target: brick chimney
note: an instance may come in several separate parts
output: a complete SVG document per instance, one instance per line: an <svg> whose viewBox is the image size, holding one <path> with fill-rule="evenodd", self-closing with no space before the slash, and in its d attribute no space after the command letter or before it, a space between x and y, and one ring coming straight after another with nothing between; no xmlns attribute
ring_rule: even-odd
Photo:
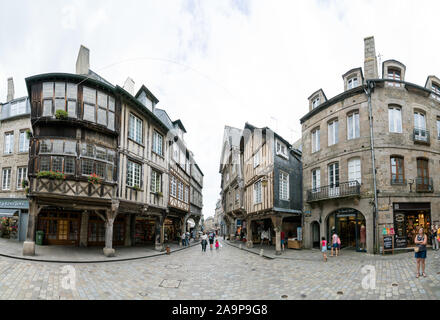
<svg viewBox="0 0 440 320"><path fill-rule="evenodd" d="M14 99L14 94L15 94L13 78L11 77L7 79L7 101L5 102L8 102Z"/></svg>
<svg viewBox="0 0 440 320"><path fill-rule="evenodd" d="M133 96L134 96L134 87L135 83L134 80L129 77L128 77L125 82L123 88Z"/></svg>
<svg viewBox="0 0 440 320"><path fill-rule="evenodd" d="M364 76L365 80L370 79L378 79L378 69L374 37L372 36L364 39L364 50L365 54L364 67Z"/></svg>
<svg viewBox="0 0 440 320"><path fill-rule="evenodd" d="M81 44L76 63L76 74L81 75L88 75L90 67L90 50L82 45Z"/></svg>

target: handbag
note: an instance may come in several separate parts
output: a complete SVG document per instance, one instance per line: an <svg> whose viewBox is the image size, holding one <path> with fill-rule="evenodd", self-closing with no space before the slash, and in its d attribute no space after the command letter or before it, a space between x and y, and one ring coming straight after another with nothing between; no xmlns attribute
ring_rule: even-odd
<svg viewBox="0 0 440 320"><path fill-rule="evenodd" d="M420 250L421 249L417 246L415 247L414 248L414 252L418 253Z"/></svg>

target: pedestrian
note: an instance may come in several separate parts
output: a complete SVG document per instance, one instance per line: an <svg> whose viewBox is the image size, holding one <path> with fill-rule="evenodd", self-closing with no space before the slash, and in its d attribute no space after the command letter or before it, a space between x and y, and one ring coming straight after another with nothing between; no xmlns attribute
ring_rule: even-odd
<svg viewBox="0 0 440 320"><path fill-rule="evenodd" d="M215 246L216 250L220 249L219 248L219 243L218 239L216 239Z"/></svg>
<svg viewBox="0 0 440 320"><path fill-rule="evenodd" d="M340 241L339 237L335 231L332 236L332 243L331 252L331 256L333 256L334 250L337 257L339 252Z"/></svg>
<svg viewBox="0 0 440 320"><path fill-rule="evenodd" d="M207 242L207 238L208 238L205 232L204 231L201 237L202 252L206 252Z"/></svg>
<svg viewBox="0 0 440 320"><path fill-rule="evenodd" d="M188 232L186 232L186 245L189 246L190 238L190 233Z"/></svg>
<svg viewBox="0 0 440 320"><path fill-rule="evenodd" d="M323 255L324 262L327 262L327 242L325 237L322 237L321 248L322 246L321 250Z"/></svg>
<svg viewBox="0 0 440 320"><path fill-rule="evenodd" d="M285 251L285 235L284 231L281 231L281 236L280 234L281 240L281 247L282 251Z"/></svg>
<svg viewBox="0 0 440 320"><path fill-rule="evenodd" d="M440 244L440 228L437 224L436 226L437 232L437 238L436 236L437 244L437 250L439 250Z"/></svg>
<svg viewBox="0 0 440 320"><path fill-rule="evenodd" d="M416 278L420 278L420 265L422 268L422 273L423 277L426 277L425 270L425 262L427 255L426 247L427 241L427 236L424 232L424 231L423 227L420 227L416 236L414 240L416 247L414 248L416 261L417 263L417 273Z"/></svg>
<svg viewBox="0 0 440 320"><path fill-rule="evenodd" d="M432 244L433 250L438 250L439 248L439 243L437 237L438 239L438 227L437 225L433 225L432 228L431 236L432 238Z"/></svg>
<svg viewBox="0 0 440 320"><path fill-rule="evenodd" d="M182 242L182 246L186 246L186 236L185 232L182 232L181 237Z"/></svg>
<svg viewBox="0 0 440 320"><path fill-rule="evenodd" d="M214 234L212 233L211 232L209 238L210 250L213 250L214 238Z"/></svg>

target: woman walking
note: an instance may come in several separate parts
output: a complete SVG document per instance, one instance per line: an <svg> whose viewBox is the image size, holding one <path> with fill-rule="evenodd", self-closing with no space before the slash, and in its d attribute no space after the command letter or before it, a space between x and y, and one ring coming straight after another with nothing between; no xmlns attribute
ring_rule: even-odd
<svg viewBox="0 0 440 320"><path fill-rule="evenodd" d="M201 238L202 252L206 252L207 242L207 238L208 238L205 232L203 232L203 236L202 234Z"/></svg>
<svg viewBox="0 0 440 320"><path fill-rule="evenodd" d="M210 233L209 239L210 249L211 250L213 250L214 238L214 233Z"/></svg>
<svg viewBox="0 0 440 320"><path fill-rule="evenodd" d="M424 232L424 230L421 226L414 240L415 245L416 243L415 252L415 256L417 264L417 273L416 278L420 278L420 265L422 268L422 273L423 277L426 277L425 270L425 262L427 255L426 248L427 240L427 236Z"/></svg>
<svg viewBox="0 0 440 320"><path fill-rule="evenodd" d="M336 256L338 256L339 252L340 245L340 241L339 237L335 231L334 234L332 236L332 243L331 252L331 256L333 256L334 249L335 251Z"/></svg>

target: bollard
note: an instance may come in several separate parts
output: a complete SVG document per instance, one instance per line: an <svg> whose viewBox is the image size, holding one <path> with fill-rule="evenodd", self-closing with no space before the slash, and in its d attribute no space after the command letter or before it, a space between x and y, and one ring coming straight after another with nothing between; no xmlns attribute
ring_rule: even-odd
<svg viewBox="0 0 440 320"><path fill-rule="evenodd" d="M166 250L166 254L169 255L170 253L170 248L167 244Z"/></svg>

